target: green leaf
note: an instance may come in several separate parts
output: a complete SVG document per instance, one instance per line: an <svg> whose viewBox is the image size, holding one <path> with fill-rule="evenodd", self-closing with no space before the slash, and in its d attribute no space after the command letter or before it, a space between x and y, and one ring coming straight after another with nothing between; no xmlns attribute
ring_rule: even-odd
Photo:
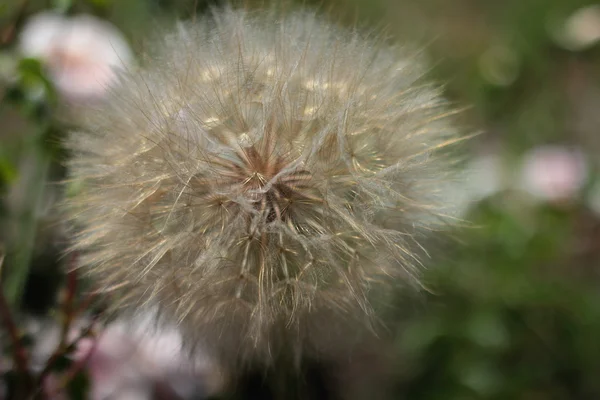
<svg viewBox="0 0 600 400"><path fill-rule="evenodd" d="M8 183L12 183L17 177L18 173L17 169L11 161L5 158L0 158L0 185Z"/></svg>
<svg viewBox="0 0 600 400"><path fill-rule="evenodd" d="M64 13L68 11L71 7L72 5L72 1L70 0L53 0L52 3L54 9L59 12Z"/></svg>
<svg viewBox="0 0 600 400"><path fill-rule="evenodd" d="M43 69L40 60L33 58L22 58L19 63L18 69L21 74L29 74L41 76Z"/></svg>

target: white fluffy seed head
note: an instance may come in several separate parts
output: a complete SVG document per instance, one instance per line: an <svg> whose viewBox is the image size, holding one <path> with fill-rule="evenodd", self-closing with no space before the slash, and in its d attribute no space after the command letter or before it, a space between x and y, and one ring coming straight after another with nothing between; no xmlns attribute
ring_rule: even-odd
<svg viewBox="0 0 600 400"><path fill-rule="evenodd" d="M374 299L383 300L401 284L416 282L421 235L443 220L440 188L451 165L440 150L459 139L446 118L451 114L436 88L422 82L423 66L399 49L335 27L308 12L255 15L244 11L216 10L211 18L183 27L160 43L146 68L124 75L121 85L106 104L90 112L81 130L71 134L67 142L74 154L69 166L72 179L80 183L80 191L67 201L67 209L77 229L73 249L80 252L82 265L102 289L111 290L118 304L130 309L144 305L159 306L167 317L178 321L191 344L205 343L230 359L267 360L280 351L331 351L345 344L374 322Z"/></svg>

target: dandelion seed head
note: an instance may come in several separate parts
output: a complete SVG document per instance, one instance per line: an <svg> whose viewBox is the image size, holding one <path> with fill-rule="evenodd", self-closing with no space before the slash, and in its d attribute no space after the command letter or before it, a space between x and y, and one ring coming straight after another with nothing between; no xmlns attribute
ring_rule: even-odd
<svg viewBox="0 0 600 400"><path fill-rule="evenodd" d="M450 161L439 151L459 139L447 118L452 114L435 86L422 82L424 70L417 57L399 49L336 27L307 12L256 15L245 11L222 10L163 39L142 70L126 74L110 99L87 114L83 127L67 140L74 155L70 163L71 178L82 185L78 193L67 201L67 209L78 229L72 249L80 251L82 265L105 291L113 290L120 306L131 309L147 305L160 307L167 318L178 322L191 343L206 343L227 358L266 360L283 350L318 352L339 347L373 325L375 299L384 299L399 286L417 281L421 254L419 240L443 221L443 193L439 193L439 183L450 170Z"/></svg>

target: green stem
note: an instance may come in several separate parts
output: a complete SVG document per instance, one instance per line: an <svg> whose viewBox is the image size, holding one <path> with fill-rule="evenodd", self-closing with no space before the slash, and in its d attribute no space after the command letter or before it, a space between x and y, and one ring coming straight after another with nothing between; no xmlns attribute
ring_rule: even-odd
<svg viewBox="0 0 600 400"><path fill-rule="evenodd" d="M21 175L19 180L15 185L10 195L11 225L12 229L9 235L8 251L6 257L6 261L2 284L5 295L9 304L13 307L19 304L27 279L34 250L38 219L37 215L43 200L43 196L49 170L51 158L48 152L38 140L33 142L20 170ZM45 130L41 130L40 137L44 136Z"/></svg>

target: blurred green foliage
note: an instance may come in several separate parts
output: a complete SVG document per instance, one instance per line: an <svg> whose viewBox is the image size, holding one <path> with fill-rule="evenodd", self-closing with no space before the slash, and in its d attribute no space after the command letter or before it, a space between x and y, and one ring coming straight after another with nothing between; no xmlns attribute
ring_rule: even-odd
<svg viewBox="0 0 600 400"><path fill-rule="evenodd" d="M481 226L464 233L462 239L467 244L451 251L446 262L428 274L428 285L437 292L423 300L417 310L404 321L397 345L401 355L399 369L401 376L398 389L409 399L590 399L600 397L600 383L596 378L600 372L600 344L597 339L600 332L600 294L597 276L597 254L591 266L582 261L591 255L575 252L577 235L584 235L576 220L589 218L581 208L566 210L548 207L527 210L524 217L507 210L502 201L506 194L479 204L469 217ZM596 221L594 229L598 231L600 224Z"/></svg>
<svg viewBox="0 0 600 400"><path fill-rule="evenodd" d="M499 154L510 182L524 152L538 145L555 144L575 146L585 151L590 169L587 184L578 196L562 203L534 202L509 188L473 205L465 218L471 226L456 236L457 242L433 257L434 264L423 278L430 291L402 304L403 314L396 345L399 356L397 389L399 398L464 400L475 399L600 399L600 277L600 218L586 196L598 175L600 87L600 45L574 50L560 41L565 25L574 12L594 3L583 0L454 0L387 1L353 0L331 0L317 3L322 10L345 22L386 26L391 35L423 46L433 65L430 75L443 82L452 102L473 107L462 115L461 124L485 132L470 144L472 153L491 148ZM20 214L14 214L3 201L0 210L1 242L23 256L6 264L3 273L5 285L16 302L29 275L36 272L36 265L30 265L34 253L45 254L48 246L39 231L44 222L34 214L52 163L60 164L59 138L66 126L55 118L56 95L38 60L19 59L14 46L20 28L29 15L50 7L66 13L92 13L117 25L131 40L133 47L139 50L142 37L158 23L206 11L207 2L186 0L87 0L25 1L11 0L0 6L0 79L0 127L0 193L6 197L21 184L28 193ZM36 172L23 182L22 162L32 156ZM77 384L87 384L83 376Z"/></svg>

